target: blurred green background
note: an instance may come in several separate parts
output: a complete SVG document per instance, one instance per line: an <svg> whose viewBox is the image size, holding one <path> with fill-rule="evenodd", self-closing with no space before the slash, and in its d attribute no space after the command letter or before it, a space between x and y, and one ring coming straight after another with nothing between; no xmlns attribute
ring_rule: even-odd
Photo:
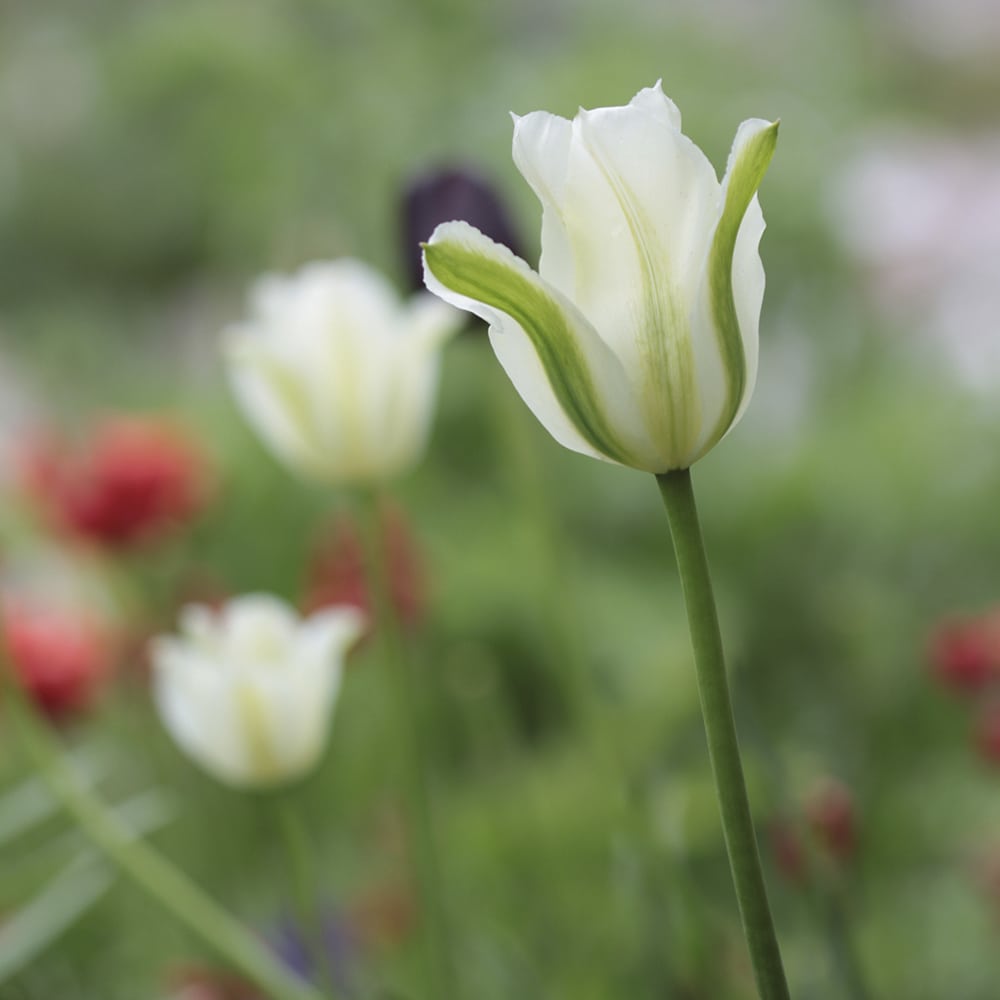
<svg viewBox="0 0 1000 1000"><path fill-rule="evenodd" d="M759 386L746 420L695 469L772 898L795 997L988 1000L1000 994L1000 904L980 862L1000 850L1000 777L969 738L979 707L943 691L928 669L927 637L951 614L984 612L1000 599L998 357L975 346L995 339L999 304L987 278L970 290L967 260L1000 261L1000 194L972 177L996 175L1000 38L986 5L887 0L871 4L781 0L472 5L458 0L275 3L262 0L5 2L0 15L0 385L4 456L34 420L80 424L104 412L170 410L194 427L218 466L218 497L207 515L165 555L123 568L159 597L160 628L173 617L157 583L164 573L203 575L232 592L266 589L299 600L310 554L340 499L294 482L243 428L227 394L217 348L220 328L241 316L252 279L318 258L358 255L403 282L399 198L412 176L433 166L463 164L490 178L507 201L535 262L539 208L511 162L509 113L621 104L657 78L684 113L685 129L720 169L742 118L782 118L779 148L762 190L766 277ZM652 480L563 452L523 409L477 330L447 348L436 430L426 462L396 490L424 560L430 612L414 644L433 727L434 793L463 997L750 998L752 994L710 781L684 617L665 521ZM265 801L222 789L185 762L159 729L133 664L123 683L65 738L103 760L101 790L115 800L156 787L173 805L153 840L264 935L288 918L287 888ZM322 856L321 891L344 920L373 892L405 894L394 818L396 745L371 648L350 668L323 768L296 792ZM171 970L212 959L132 888L119 882L41 957L0 983L0 998L130 1000L171 996ZM784 822L804 838L803 803L829 777L852 794L857 838L850 856L796 880L779 870L767 831ZM0 842L0 909L14 910L80 843L56 815L28 836ZM357 996L414 996L412 940L352 951ZM895 209L851 184L870 155L895 155L906 137ZM0 755L0 781L11 790L26 779L24 760L8 739ZM968 309L952 325L938 306L957 286Z"/></svg>

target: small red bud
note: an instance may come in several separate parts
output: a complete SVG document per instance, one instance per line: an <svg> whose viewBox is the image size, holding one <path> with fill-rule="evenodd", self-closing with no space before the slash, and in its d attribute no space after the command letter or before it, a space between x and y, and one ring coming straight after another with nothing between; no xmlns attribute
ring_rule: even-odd
<svg viewBox="0 0 1000 1000"><path fill-rule="evenodd" d="M994 702L987 705L981 713L976 723L974 736L977 749L983 760L994 766L1000 765L1000 703Z"/></svg>
<svg viewBox="0 0 1000 1000"><path fill-rule="evenodd" d="M310 569L304 604L305 611L310 612L323 607L346 604L354 606L370 616L373 612L369 585L367 559L360 531L353 518L342 512L335 522L332 534L319 548ZM425 588L423 571L412 534L404 516L397 507L384 508L380 518L384 549L387 555L391 596L396 614L405 625L413 627L422 619L425 608Z"/></svg>
<svg viewBox="0 0 1000 1000"><path fill-rule="evenodd" d="M800 883L805 879L807 866L804 846L800 835L793 823L785 819L778 819L771 823L768 829L770 847L778 871L791 882Z"/></svg>
<svg viewBox="0 0 1000 1000"><path fill-rule="evenodd" d="M992 681L1000 662L1000 640L994 618L954 620L939 627L932 637L930 645L930 658L934 672L945 685L961 693L979 693Z"/></svg>
<svg viewBox="0 0 1000 1000"><path fill-rule="evenodd" d="M857 826L854 799L849 789L837 780L829 778L822 781L808 797L805 807L806 819L823 849L835 860L842 862L849 860L855 853L857 846Z"/></svg>

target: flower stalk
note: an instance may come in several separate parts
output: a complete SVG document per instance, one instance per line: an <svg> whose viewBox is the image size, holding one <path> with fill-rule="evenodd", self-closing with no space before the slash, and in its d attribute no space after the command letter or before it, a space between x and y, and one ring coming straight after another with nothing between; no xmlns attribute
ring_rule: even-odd
<svg viewBox="0 0 1000 1000"><path fill-rule="evenodd" d="M789 1000L789 994L765 886L741 760L712 585L698 517L689 468L656 476L668 517L687 610L708 747L720 807L724 836L744 931L761 1000Z"/></svg>
<svg viewBox="0 0 1000 1000"><path fill-rule="evenodd" d="M424 963L426 967L427 995L432 1000L453 1000L456 995L454 968L451 964L448 923L441 892L442 882L433 826L426 753L420 709L419 693L392 599L388 552L377 493L369 492L362 497L367 533L368 572L375 633L380 645L390 683L396 727L402 738L405 772L403 776L409 853L419 896Z"/></svg>
<svg viewBox="0 0 1000 1000"><path fill-rule="evenodd" d="M256 937L217 904L185 874L136 836L91 792L79 783L48 731L10 685L8 703L20 744L25 749L55 798L99 850L161 906L275 1000L333 1000L332 996L322 994L284 967Z"/></svg>
<svg viewBox="0 0 1000 1000"><path fill-rule="evenodd" d="M301 804L290 790L283 789L264 797L264 803L273 812L284 854L295 920L318 981L333 992L336 982L330 956L326 945L322 906L317 886L315 852L301 814Z"/></svg>

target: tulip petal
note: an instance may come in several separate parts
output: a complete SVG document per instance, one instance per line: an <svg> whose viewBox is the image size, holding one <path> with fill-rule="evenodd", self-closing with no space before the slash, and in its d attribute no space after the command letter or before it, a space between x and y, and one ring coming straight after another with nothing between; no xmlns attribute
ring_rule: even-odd
<svg viewBox="0 0 1000 1000"><path fill-rule="evenodd" d="M759 313L764 287L764 274L756 249L765 224L755 196L775 150L779 123L753 119L743 123L737 132L723 184L723 206L708 258L705 287L710 324L716 333L727 383L725 401L718 422L703 444L695 459L715 445L735 422L749 399L756 373Z"/></svg>
<svg viewBox="0 0 1000 1000"><path fill-rule="evenodd" d="M642 466L642 459L635 454L633 435L643 433L620 362L578 310L556 290L545 283L525 262L466 223L454 222L438 226L424 250L425 280L429 289L451 304L475 313L490 324L490 343L519 394L556 440L572 450L627 465Z"/></svg>
<svg viewBox="0 0 1000 1000"><path fill-rule="evenodd" d="M327 459L321 442L315 433L312 409L302 386L293 369L278 358L246 330L239 328L230 328L225 347L228 372L232 391L246 417L273 453L279 457L286 457L319 479L327 478Z"/></svg>
<svg viewBox="0 0 1000 1000"><path fill-rule="evenodd" d="M514 160L543 203L541 275L575 303L620 359L633 380L632 394L639 400L649 435L661 443L657 469L675 467L697 439L700 423L687 318L699 288L703 263L717 219L720 187L714 170L704 154L680 130L680 113L658 86L642 90L627 106L581 111L572 123L541 112L529 115L515 123Z"/></svg>
<svg viewBox="0 0 1000 1000"><path fill-rule="evenodd" d="M227 681L213 660L203 658L176 640L161 638L152 644L153 692L159 715L171 736L184 753L219 779L232 784L243 784L251 781L241 728Z"/></svg>

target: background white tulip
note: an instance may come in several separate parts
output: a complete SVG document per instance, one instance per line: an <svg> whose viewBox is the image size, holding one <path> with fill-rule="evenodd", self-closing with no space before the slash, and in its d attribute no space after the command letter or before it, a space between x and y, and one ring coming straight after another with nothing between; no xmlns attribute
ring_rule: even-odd
<svg viewBox="0 0 1000 1000"><path fill-rule="evenodd" d="M319 760L326 743L331 711L339 691L345 654L363 632L365 617L353 607L327 608L302 621L286 603L267 595L248 595L233 599L219 612L203 606L187 606L181 613L179 636L157 638L151 645L155 702L163 723L181 749L215 778L234 786L261 787L282 783L301 776Z"/></svg>
<svg viewBox="0 0 1000 1000"><path fill-rule="evenodd" d="M756 376L758 323L764 288L764 274L757 248L765 224L755 195L774 150L778 124L755 119L740 125L722 184L706 157L681 131L680 113L657 85L640 91L627 106L582 111L571 121L540 111L514 120L514 161L543 204L542 251L538 272L467 224L458 222L439 225L425 249L425 281L432 292L488 321L493 349L523 399L558 442L579 452L655 473L686 468L715 445L743 413Z"/></svg>
<svg viewBox="0 0 1000 1000"><path fill-rule="evenodd" d="M432 417L438 376L440 347L462 322L462 316L425 293L403 302L384 277L360 261L344 259L310 264L291 277L268 276L259 281L251 294L251 318L226 331L225 351L232 387L243 413L270 449L294 470L307 477L335 483L370 484L392 478L415 464L424 452Z"/></svg>

